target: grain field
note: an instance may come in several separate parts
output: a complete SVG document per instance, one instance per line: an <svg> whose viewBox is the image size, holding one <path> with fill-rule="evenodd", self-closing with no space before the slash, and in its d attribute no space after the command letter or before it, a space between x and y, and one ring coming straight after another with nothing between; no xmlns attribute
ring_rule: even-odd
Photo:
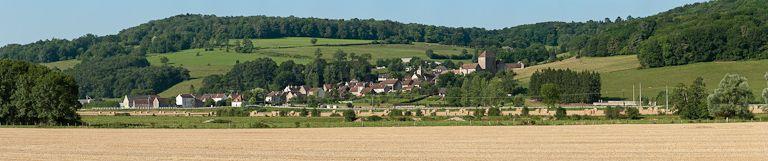
<svg viewBox="0 0 768 161"><path fill-rule="evenodd" d="M0 159L5 160L233 160L443 160L764 160L768 159L768 123L730 123L722 124L615 125L557 126L419 127L333 128L263 129L74 129L0 128Z"/></svg>

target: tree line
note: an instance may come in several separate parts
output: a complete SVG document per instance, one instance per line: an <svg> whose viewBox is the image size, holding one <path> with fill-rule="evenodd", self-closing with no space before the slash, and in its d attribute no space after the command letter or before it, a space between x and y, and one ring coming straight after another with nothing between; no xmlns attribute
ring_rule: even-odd
<svg viewBox="0 0 768 161"><path fill-rule="evenodd" d="M375 40L379 43L399 43L422 42L456 45L489 50L539 48L543 46L559 47L556 54L567 52L581 56L606 56L636 54L644 67L656 67L722 60L768 59L767 38L768 27L765 22L768 18L768 4L760 0L729 0L697 3L680 7L648 17L638 18L629 16L579 22L546 22L492 30L480 28L458 28L368 19L332 19L258 16L225 16L186 14L153 21L123 30L116 35L100 36L88 35L72 40L52 39L24 45L13 44L0 48L0 57L37 62L48 62L94 56L104 56L136 53L165 53L194 48L229 47L229 40L289 37L312 37ZM526 54L513 54L503 60L507 62L527 61L536 62L551 58L551 54L541 54L540 50L530 51L518 50ZM238 45L239 52L248 52L251 48Z"/></svg>
<svg viewBox="0 0 768 161"><path fill-rule="evenodd" d="M144 56L117 56L101 59L86 60L63 72L74 77L79 86L80 97L88 96L96 98L111 98L120 97L127 95L156 94L169 88L178 83L190 79L189 71L180 67L164 66L151 66Z"/></svg>
<svg viewBox="0 0 768 161"><path fill-rule="evenodd" d="M55 125L68 124L80 124L80 116L75 112L83 106L78 101L78 86L75 82L74 78L59 71L49 69L45 66L32 64L27 62L8 60L0 60L0 97L0 123L5 125L12 124L51 124Z"/></svg>
<svg viewBox="0 0 768 161"><path fill-rule="evenodd" d="M529 86L529 94L544 99L545 101L552 100L557 102L549 102L549 104L560 103L589 103L598 101L601 97L601 83L600 74L596 72L584 71L579 72L568 69L547 69L537 71L532 74Z"/></svg>

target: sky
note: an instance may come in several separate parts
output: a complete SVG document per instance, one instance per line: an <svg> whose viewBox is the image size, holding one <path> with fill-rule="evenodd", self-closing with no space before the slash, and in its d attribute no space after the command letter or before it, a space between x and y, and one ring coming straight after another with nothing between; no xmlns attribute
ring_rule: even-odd
<svg viewBox="0 0 768 161"><path fill-rule="evenodd" d="M124 0L120 1L88 0L0 0L0 45L15 43L25 44L44 39L58 38L73 39L89 33L100 35L116 34L121 30L154 20L165 18L175 15L188 13L201 14L213 14L219 16L246 16L257 15L311 17L341 19L359 18L364 19L384 19L402 22L455 27L478 27L490 29L497 29L525 24L549 21L574 21L601 20L607 17L614 19L619 16L645 17L677 7L706 0L525 0L388 0L384 1L364 0L194 0Z"/></svg>

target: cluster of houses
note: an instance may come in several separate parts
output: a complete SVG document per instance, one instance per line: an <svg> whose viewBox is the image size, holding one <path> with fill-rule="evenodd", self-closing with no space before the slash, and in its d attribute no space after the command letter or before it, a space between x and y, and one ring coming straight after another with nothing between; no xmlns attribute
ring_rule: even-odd
<svg viewBox="0 0 768 161"><path fill-rule="evenodd" d="M357 97L363 97L370 94L376 94L396 92L407 92L419 89L424 83L435 83L435 76L440 74L439 73L427 72L420 68L413 74L408 75L401 79L393 78L386 74L379 75L379 77L375 82L371 81L367 82L361 81L354 79L347 82L342 82L334 84L325 84L321 87L297 86L286 86L283 90L269 92L265 98L265 102L276 104L287 102L297 98L302 98L310 96L321 98L334 94L337 96L345 96L349 95Z"/></svg>
<svg viewBox="0 0 768 161"><path fill-rule="evenodd" d="M226 106L239 107L243 107L243 99L241 95L236 93L230 94L216 93L218 94L204 94L197 96L193 94L180 94L173 98L163 98L157 95L124 96L123 100L119 104L120 108L136 109L153 108L178 107L182 108L186 108L205 107L205 102L209 100L213 101L215 103L219 103L224 102L231 99L231 103Z"/></svg>
<svg viewBox="0 0 768 161"><path fill-rule="evenodd" d="M264 101L273 104L280 104L291 101L298 98L305 98L311 96L319 98L323 98L330 95L339 96L343 98L347 96L363 97L371 94L378 94L396 92L408 92L416 90L426 84L433 84L437 82L436 77L443 74L452 73L462 75L484 70L494 72L525 68L524 64L520 62L516 63L504 63L496 59L496 55L492 52L484 51L478 57L478 62L464 64L458 69L449 69L444 66L440 65L430 70L423 70L422 66L416 69L408 67L406 70L414 72L400 79L392 77L388 74L380 74L377 80L365 82L353 79L347 82L342 82L334 84L325 84L321 87L297 86L287 86L281 90L277 91L272 91L267 94ZM162 98L156 95L126 96L120 104L120 108L152 108L173 107L192 108L205 106L205 102L210 99L214 102L219 102L231 99L231 106L236 107L243 107L243 100L242 96L236 93L228 95L221 93L217 94L205 94L198 96L191 94L180 94L176 96L174 100L167 98ZM439 95L444 97L446 89L439 89ZM401 58L402 61L407 63L412 58Z"/></svg>

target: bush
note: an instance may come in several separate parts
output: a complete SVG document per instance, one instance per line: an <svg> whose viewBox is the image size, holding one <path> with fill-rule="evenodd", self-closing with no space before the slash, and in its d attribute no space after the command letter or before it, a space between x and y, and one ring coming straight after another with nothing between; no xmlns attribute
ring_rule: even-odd
<svg viewBox="0 0 768 161"><path fill-rule="evenodd" d="M334 113L330 114L330 117L340 117L342 116L338 113Z"/></svg>
<svg viewBox="0 0 768 161"><path fill-rule="evenodd" d="M311 111L311 117L320 117L321 115L320 111L316 108L313 108Z"/></svg>
<svg viewBox="0 0 768 161"><path fill-rule="evenodd" d="M344 116L345 121L350 122L355 121L356 117L355 111L353 110L345 110L343 114Z"/></svg>
<svg viewBox="0 0 768 161"><path fill-rule="evenodd" d="M229 123L233 122L231 120L221 119L216 118L216 119L207 120L206 123Z"/></svg>
<svg viewBox="0 0 768 161"><path fill-rule="evenodd" d="M488 116L501 116L501 110L499 108L491 107L493 108L489 108L488 111Z"/></svg>
<svg viewBox="0 0 768 161"><path fill-rule="evenodd" d="M114 113L114 116L131 116L130 113L121 113L117 112L119 113Z"/></svg>
<svg viewBox="0 0 768 161"><path fill-rule="evenodd" d="M309 111L305 108L302 108L299 113L299 116L302 117L307 117L309 115Z"/></svg>
<svg viewBox="0 0 768 161"><path fill-rule="evenodd" d="M215 110L216 115L222 117L246 117L250 116L250 112L256 109L244 107L223 107L225 108L220 108Z"/></svg>
<svg viewBox="0 0 768 161"><path fill-rule="evenodd" d="M256 123L252 123L248 126L251 128L271 128L271 126L265 123L261 122L254 122Z"/></svg>
<svg viewBox="0 0 768 161"><path fill-rule="evenodd" d="M632 119L634 120L641 119L642 117L642 115L640 113L638 108L632 107L628 107L630 108L626 108L625 112L628 119Z"/></svg>
<svg viewBox="0 0 768 161"><path fill-rule="evenodd" d="M383 120L383 118L379 116L375 115L373 115L366 118L367 121L379 121Z"/></svg>
<svg viewBox="0 0 768 161"><path fill-rule="evenodd" d="M529 115L530 109L528 107L524 106L521 110L521 116L529 116L530 114Z"/></svg>
<svg viewBox="0 0 768 161"><path fill-rule="evenodd" d="M474 111L473 116L477 118L480 118L484 116L485 115L484 113L486 112L482 109L476 108Z"/></svg>
<svg viewBox="0 0 768 161"><path fill-rule="evenodd" d="M619 119L623 117L621 114L622 109L623 111L622 107L618 107L608 106L603 110L604 112L605 117L608 119Z"/></svg>
<svg viewBox="0 0 768 161"><path fill-rule="evenodd" d="M424 116L424 115L421 109L416 109L415 116L420 116L418 117L423 116Z"/></svg>
<svg viewBox="0 0 768 161"><path fill-rule="evenodd" d="M562 107L558 107L557 109L556 107L556 112L554 116L556 118L559 120L564 119L567 117L567 113L566 109Z"/></svg>
<svg viewBox="0 0 768 161"><path fill-rule="evenodd" d="M389 113L388 114L389 117L393 117L402 116L402 110L396 109L391 109Z"/></svg>
<svg viewBox="0 0 768 161"><path fill-rule="evenodd" d="M412 116L413 115L411 111L405 111L404 116Z"/></svg>

